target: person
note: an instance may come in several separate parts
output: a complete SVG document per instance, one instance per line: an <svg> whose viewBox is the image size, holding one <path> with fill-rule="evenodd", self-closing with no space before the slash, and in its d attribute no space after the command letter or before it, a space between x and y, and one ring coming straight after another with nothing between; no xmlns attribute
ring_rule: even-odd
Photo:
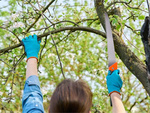
<svg viewBox="0 0 150 113"><path fill-rule="evenodd" d="M91 113L90 109L92 105L92 93L89 87L85 81L81 80L77 80L77 81L70 79L66 79L61 82L56 88L51 98L48 112L51 113L60 113L58 112L64 113L68 112L73 113ZM38 55L40 48L40 40L38 40L37 35L32 35L34 36L30 36L23 39L22 42L25 48L27 59L26 80L23 93L22 100L22 105L23 113L44 113L43 100L42 92L41 92L40 88L40 84L38 76L37 65L38 59ZM121 98L120 90L122 86L123 83L119 75L119 70L116 70L111 73L109 70L107 77L106 76L108 92L111 98L113 110L112 109L113 113L125 113L125 111Z"/></svg>

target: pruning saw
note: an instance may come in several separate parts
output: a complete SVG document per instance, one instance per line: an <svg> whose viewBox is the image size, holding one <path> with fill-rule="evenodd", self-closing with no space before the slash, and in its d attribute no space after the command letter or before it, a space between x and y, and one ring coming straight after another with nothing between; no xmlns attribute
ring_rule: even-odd
<svg viewBox="0 0 150 113"><path fill-rule="evenodd" d="M105 13L105 23L106 31L107 41L108 55L108 66L110 71L113 72L115 70L117 70L117 64L115 56L114 44L113 39L111 27L108 15L109 14Z"/></svg>
<svg viewBox="0 0 150 113"><path fill-rule="evenodd" d="M114 44L113 39L111 27L108 15L105 11L105 23L106 31L107 41L108 55L108 67L111 72L111 73L115 70L117 70L117 64L115 56ZM112 107L112 102L110 97L110 104Z"/></svg>

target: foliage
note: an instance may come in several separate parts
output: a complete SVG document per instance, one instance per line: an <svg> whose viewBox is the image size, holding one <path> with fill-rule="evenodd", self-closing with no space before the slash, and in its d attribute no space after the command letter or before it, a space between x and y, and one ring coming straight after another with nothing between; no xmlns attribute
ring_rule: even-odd
<svg viewBox="0 0 150 113"><path fill-rule="evenodd" d="M39 56L40 57L38 69L39 71L39 76L41 83L41 87L44 98L44 104L45 112L47 112L50 98L54 89L59 82L64 79L61 70L56 49L52 41L52 36L56 43L61 61L63 65L63 68L66 78L83 79L89 84L93 93L93 105L91 111L94 113L99 111L102 113L110 113L112 109L109 104L109 98L107 90L105 77L106 77L108 68L107 63L107 50L106 41L104 37L89 32L68 30L50 35L42 38L41 49ZM14 45L27 36L35 33L39 35L46 33L46 32L55 30L69 26L77 26L75 27L83 26L90 27L98 30L103 31L97 16L94 5L94 1L86 0L60 0L62 1L55 0L48 8L45 12L42 12L45 7L49 4L50 0L30 0L30 2L23 0L9 0L5 1L1 0L0 3L3 4L0 8L0 49ZM0 106L1 112L8 111L19 113L22 111L21 101L23 88L25 81L25 75L26 59L24 59L24 47L19 47L6 52L0 53ZM113 2L117 0L106 0L104 4L108 11L115 7L120 7L121 11L121 17L114 15L110 15L112 26L116 27L116 30L122 33L121 37L131 50L144 62L145 57L139 33L145 16L148 9L145 6L146 2L143 0L135 0L128 4L125 3L131 0L122 0L124 2ZM119 69L121 70L121 76L124 82L122 90L122 99L128 113L129 112L134 112L148 113L150 108L150 99L138 79L126 68L117 55L116 54ZM45 15L43 20L42 15L38 20L38 16L43 13ZM47 28L45 21L51 27ZM37 22L33 26L32 25L37 19ZM39 8L38 1L41 6L41 9ZM26 30L31 26L30 30Z"/></svg>

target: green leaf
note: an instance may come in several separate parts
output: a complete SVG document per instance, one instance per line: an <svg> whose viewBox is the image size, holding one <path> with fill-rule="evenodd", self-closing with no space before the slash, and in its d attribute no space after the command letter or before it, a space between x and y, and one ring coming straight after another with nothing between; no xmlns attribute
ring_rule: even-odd
<svg viewBox="0 0 150 113"><path fill-rule="evenodd" d="M141 20L144 20L145 18L145 16L144 15L140 15L138 18Z"/></svg>
<svg viewBox="0 0 150 113"><path fill-rule="evenodd" d="M2 22L4 21L0 20L0 26L4 23Z"/></svg>
<svg viewBox="0 0 150 113"><path fill-rule="evenodd" d="M121 25L118 24L116 27L117 30L120 30L121 26Z"/></svg>
<svg viewBox="0 0 150 113"><path fill-rule="evenodd" d="M110 19L113 25L115 25L119 22L118 21L117 19L112 17L111 19Z"/></svg>
<svg viewBox="0 0 150 113"><path fill-rule="evenodd" d="M1 13L0 11L0 16L4 16L3 17L10 15L11 14L7 11L2 11Z"/></svg>
<svg viewBox="0 0 150 113"><path fill-rule="evenodd" d="M62 17L62 15L59 15L58 18Z"/></svg>
<svg viewBox="0 0 150 113"><path fill-rule="evenodd" d="M20 34L21 34L23 30L23 29L19 27L19 28L14 29L13 32L13 33L17 34L15 33Z"/></svg>
<svg viewBox="0 0 150 113"><path fill-rule="evenodd" d="M23 29L19 27L17 30L18 33L21 34L23 30L21 30Z"/></svg>

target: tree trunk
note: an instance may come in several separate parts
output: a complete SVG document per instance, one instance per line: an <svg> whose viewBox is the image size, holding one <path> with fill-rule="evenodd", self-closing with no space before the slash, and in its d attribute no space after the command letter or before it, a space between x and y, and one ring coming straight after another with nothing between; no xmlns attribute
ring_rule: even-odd
<svg viewBox="0 0 150 113"><path fill-rule="evenodd" d="M118 34L120 33L117 33L113 34L113 35L115 47L115 50L118 55L122 61L126 66L136 77L142 84L149 95L150 97L150 84L147 78L147 76L146 65L141 61L140 60L128 47L124 42L120 36ZM105 19L104 12L106 11L103 4L103 0L94 0L95 4L95 9L96 7L97 14L102 25L105 30Z"/></svg>

